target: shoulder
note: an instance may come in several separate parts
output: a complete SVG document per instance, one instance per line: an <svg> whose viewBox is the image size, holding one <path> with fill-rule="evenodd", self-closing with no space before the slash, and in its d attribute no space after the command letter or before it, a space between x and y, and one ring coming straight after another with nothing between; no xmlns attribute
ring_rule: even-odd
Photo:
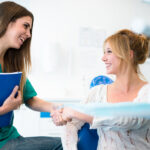
<svg viewBox="0 0 150 150"><path fill-rule="evenodd" d="M89 94L90 95L96 94L104 92L107 88L107 85L101 84L102 85L98 85L90 89Z"/></svg>
<svg viewBox="0 0 150 150"><path fill-rule="evenodd" d="M150 83L146 83L141 89L140 92L142 93L145 92L143 93L148 92L150 91Z"/></svg>
<svg viewBox="0 0 150 150"><path fill-rule="evenodd" d="M85 102L85 103L92 102L97 102L102 100L100 99L104 99L102 98L106 96L107 86L108 85L104 85L100 84L102 85L98 85L90 89L88 96Z"/></svg>
<svg viewBox="0 0 150 150"><path fill-rule="evenodd" d="M23 91L23 98L24 102L25 102L33 97L37 95L37 94L34 88L31 83L27 78L26 80Z"/></svg>
<svg viewBox="0 0 150 150"><path fill-rule="evenodd" d="M101 84L102 85L98 85L92 88L91 88L89 93L91 93L96 92L94 93L105 91L103 90L107 88L107 85Z"/></svg>
<svg viewBox="0 0 150 150"><path fill-rule="evenodd" d="M150 83L148 83L144 85L140 90L138 94L138 98L137 96L138 100L138 101L145 102L150 102Z"/></svg>

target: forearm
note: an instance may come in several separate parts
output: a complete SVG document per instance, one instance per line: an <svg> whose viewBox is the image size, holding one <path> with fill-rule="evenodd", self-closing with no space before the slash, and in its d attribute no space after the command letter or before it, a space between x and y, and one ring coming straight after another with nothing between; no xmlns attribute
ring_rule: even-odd
<svg viewBox="0 0 150 150"><path fill-rule="evenodd" d="M85 122L87 122L91 124L92 124L93 120L93 116L88 115L77 111L73 111L72 116L74 118L81 120Z"/></svg>
<svg viewBox="0 0 150 150"><path fill-rule="evenodd" d="M46 112L51 112L52 111L53 103L45 101L37 97L33 97L33 98L27 101L26 105L30 108L36 111L40 111L41 113L41 111Z"/></svg>

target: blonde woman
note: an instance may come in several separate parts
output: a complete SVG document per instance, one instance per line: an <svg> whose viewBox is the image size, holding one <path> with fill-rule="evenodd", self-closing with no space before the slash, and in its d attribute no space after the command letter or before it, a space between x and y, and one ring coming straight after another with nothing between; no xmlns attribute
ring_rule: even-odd
<svg viewBox="0 0 150 150"><path fill-rule="evenodd" d="M144 63L148 55L148 40L144 35L140 35L133 32L129 30L125 29L117 32L106 39L104 43L104 54L102 60L106 66L107 74L112 74L116 75L116 80L112 84L106 85L100 85L93 88L90 93L88 97L84 102L85 103L93 102L106 103L110 103L133 102L131 103L139 102L150 102L150 84L141 78L141 74L139 69L139 65ZM134 117L116 117L111 118L107 117L106 118L96 117L90 116L76 111L70 108L64 108L62 116L63 116L63 119L72 119L72 121L67 123L65 127L63 136L62 138L64 150L77 150L77 144L78 138L77 133L81 126L86 122L90 123L91 128L96 128L98 132L99 138L97 150L146 150L150 149L150 120L142 118Z"/></svg>

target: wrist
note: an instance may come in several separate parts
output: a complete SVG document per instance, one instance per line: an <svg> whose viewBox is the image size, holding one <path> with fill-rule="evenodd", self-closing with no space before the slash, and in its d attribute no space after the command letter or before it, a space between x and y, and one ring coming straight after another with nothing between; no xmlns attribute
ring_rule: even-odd
<svg viewBox="0 0 150 150"><path fill-rule="evenodd" d="M62 109L64 107L63 104L55 103L50 103L50 112L54 112L53 111Z"/></svg>
<svg viewBox="0 0 150 150"><path fill-rule="evenodd" d="M52 103L50 102L49 110L51 114L54 110L54 103Z"/></svg>
<svg viewBox="0 0 150 150"><path fill-rule="evenodd" d="M77 118L78 116L77 112L75 110L71 110L73 111L70 111L70 117L73 118Z"/></svg>

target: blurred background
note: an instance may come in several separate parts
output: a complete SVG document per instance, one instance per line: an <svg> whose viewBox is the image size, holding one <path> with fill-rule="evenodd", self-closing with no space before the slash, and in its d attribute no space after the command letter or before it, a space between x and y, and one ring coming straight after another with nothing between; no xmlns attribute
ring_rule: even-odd
<svg viewBox="0 0 150 150"><path fill-rule="evenodd" d="M150 4L148 1L140 0L43 0L18 0L17 2L21 3L34 13L35 18L33 32L33 37L31 50L32 54L32 71L30 74L31 80L40 97L59 99L70 98L80 99L84 97L89 86L89 83L93 77L101 74L105 74L105 67L101 59L103 53L102 48L103 42L106 37L120 29L124 29L125 28L133 30L140 33L144 33L150 37ZM150 72L149 75L146 68L141 70L149 81L150 76Z"/></svg>
<svg viewBox="0 0 150 150"><path fill-rule="evenodd" d="M104 65L101 59L103 53L102 48L104 39L118 30L127 28L139 33L143 33L150 37L150 0L13 0L16 2L24 6L32 12L35 18L34 20L33 35L31 48L32 64L32 69L28 76L38 94L38 96L48 101L62 102L63 103L68 102L75 103L85 98L88 92L91 80L96 76L106 74ZM53 126L49 118L42 118L39 113L32 112L23 106L21 109L16 111L16 117L15 124L23 134L28 136L33 135L59 135L59 130L54 131L55 126ZM146 79L150 81L150 74L149 70L150 66L150 60L148 58L146 63L140 66L143 74L145 75ZM30 124L27 124L25 118L28 118ZM31 127L30 121L33 123ZM26 128L32 129L28 131ZM0 0L1 2L6 0Z"/></svg>

